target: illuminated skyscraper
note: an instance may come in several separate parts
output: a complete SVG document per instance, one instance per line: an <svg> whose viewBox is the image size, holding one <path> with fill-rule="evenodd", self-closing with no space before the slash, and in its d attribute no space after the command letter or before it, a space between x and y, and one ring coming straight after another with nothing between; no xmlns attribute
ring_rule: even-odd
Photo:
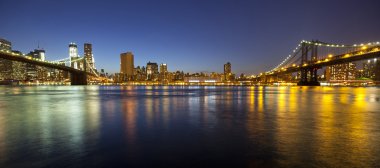
<svg viewBox="0 0 380 168"><path fill-rule="evenodd" d="M224 74L228 74L231 73L231 63L230 62L226 62L228 63L224 64Z"/></svg>
<svg viewBox="0 0 380 168"><path fill-rule="evenodd" d="M326 80L329 81L339 81L352 80L356 79L356 64L354 63L343 63L345 64L340 64L334 65L327 67L326 72Z"/></svg>
<svg viewBox="0 0 380 168"><path fill-rule="evenodd" d="M146 68L147 80L153 80L157 79L159 73L158 70L158 64L153 62L148 62Z"/></svg>
<svg viewBox="0 0 380 168"><path fill-rule="evenodd" d="M233 75L232 76L231 64L230 62L226 62L228 63L224 64L224 80L226 81L230 81L233 79L231 79Z"/></svg>
<svg viewBox="0 0 380 168"><path fill-rule="evenodd" d="M12 79L12 61L0 58L0 80L3 80ZM11 51L11 42L4 39L0 39L0 49L3 50Z"/></svg>
<svg viewBox="0 0 380 168"><path fill-rule="evenodd" d="M372 79L376 81L380 81L380 61L376 58L372 60L368 60L367 62L363 63L363 77Z"/></svg>
<svg viewBox="0 0 380 168"><path fill-rule="evenodd" d="M160 64L160 73L162 74L168 72L167 69L167 64Z"/></svg>
<svg viewBox="0 0 380 168"><path fill-rule="evenodd" d="M160 80L163 81L167 80L167 76L168 72L167 68L167 64L162 64L164 63L160 64Z"/></svg>
<svg viewBox="0 0 380 168"><path fill-rule="evenodd" d="M78 69L79 68L77 60L79 58L77 46L75 43L70 43L69 46L69 54L70 62L70 66L76 69Z"/></svg>
<svg viewBox="0 0 380 168"><path fill-rule="evenodd" d="M37 80L38 78L38 67L35 65L31 64L27 64L26 67L27 79L30 80ZM45 58L45 50L41 49L34 49L36 50L32 51L28 54L27 55L35 59L39 59L44 60ZM39 75L42 76L44 75Z"/></svg>
<svg viewBox="0 0 380 168"><path fill-rule="evenodd" d="M86 60L87 64L88 65L93 69L95 69L95 62L92 51L92 44L88 43L85 43L84 46L84 56Z"/></svg>
<svg viewBox="0 0 380 168"><path fill-rule="evenodd" d="M131 78L133 76L134 66L134 54L133 56L132 52L127 52L125 53L121 53L120 56L120 73L124 75L128 78Z"/></svg>

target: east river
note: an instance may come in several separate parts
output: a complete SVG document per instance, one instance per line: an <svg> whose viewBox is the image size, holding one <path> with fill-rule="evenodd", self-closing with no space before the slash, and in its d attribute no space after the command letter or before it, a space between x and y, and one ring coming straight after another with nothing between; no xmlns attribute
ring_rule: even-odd
<svg viewBox="0 0 380 168"><path fill-rule="evenodd" d="M380 87L239 87L155 86L52 86L14 87L0 86L0 167L213 167L364 167L380 167Z"/></svg>

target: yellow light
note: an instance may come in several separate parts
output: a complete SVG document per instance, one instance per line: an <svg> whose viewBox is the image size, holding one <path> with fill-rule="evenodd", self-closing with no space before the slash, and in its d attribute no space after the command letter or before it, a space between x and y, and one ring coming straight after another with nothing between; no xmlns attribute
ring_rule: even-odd
<svg viewBox="0 0 380 168"><path fill-rule="evenodd" d="M294 67L297 65L295 64L291 65Z"/></svg>
<svg viewBox="0 0 380 168"><path fill-rule="evenodd" d="M329 61L329 59L325 59L325 61Z"/></svg>
<svg viewBox="0 0 380 168"><path fill-rule="evenodd" d="M309 64L304 63L306 64L303 64L303 66L307 66Z"/></svg>
<svg viewBox="0 0 380 168"><path fill-rule="evenodd" d="M345 57L349 57L351 55L349 54L345 54Z"/></svg>
<svg viewBox="0 0 380 168"><path fill-rule="evenodd" d="M334 56L331 54L329 54L328 57L331 58Z"/></svg>
<svg viewBox="0 0 380 168"><path fill-rule="evenodd" d="M368 47L364 46L360 49L364 50L367 49L367 48Z"/></svg>

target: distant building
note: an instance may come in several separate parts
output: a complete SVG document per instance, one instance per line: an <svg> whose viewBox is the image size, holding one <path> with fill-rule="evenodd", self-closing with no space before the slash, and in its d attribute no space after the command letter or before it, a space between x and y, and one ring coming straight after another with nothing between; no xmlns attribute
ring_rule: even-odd
<svg viewBox="0 0 380 168"><path fill-rule="evenodd" d="M79 64L77 60L79 59L78 51L77 46L75 43L70 43L69 46L69 52L70 64L69 66L73 67L71 68L79 69Z"/></svg>
<svg viewBox="0 0 380 168"><path fill-rule="evenodd" d="M134 54L133 56L132 52L128 52L124 53L121 53L120 56L120 72L124 77L125 75L125 80L131 80L134 74Z"/></svg>
<svg viewBox="0 0 380 168"><path fill-rule="evenodd" d="M356 64L354 63L346 63L342 64L339 64L330 66L326 68L326 74L325 74L327 82L328 81L340 81L351 80L355 80L356 78L357 71L356 68Z"/></svg>
<svg viewBox="0 0 380 168"><path fill-rule="evenodd" d="M167 81L168 79L168 75L167 64L162 64L164 63L160 64L160 80L163 81Z"/></svg>
<svg viewBox="0 0 380 168"><path fill-rule="evenodd" d="M226 62L228 63L224 64L224 74L228 74L231 73L231 63L230 62Z"/></svg>
<svg viewBox="0 0 380 168"><path fill-rule="evenodd" d="M0 58L0 80L8 80L12 79L12 75L13 71L12 66L12 61ZM12 46L11 42L4 39L0 39L0 50L4 50L11 51L12 47Z"/></svg>
<svg viewBox="0 0 380 168"><path fill-rule="evenodd" d="M84 43L84 57L86 60L87 65L89 65L92 69L96 69L95 66L95 62L92 51L92 44L88 43ZM89 69L86 70L89 71Z"/></svg>
<svg viewBox="0 0 380 168"><path fill-rule="evenodd" d="M128 52L124 53L121 53L120 56L120 75L122 79L122 81L129 81L133 80L134 74L134 57L132 53L133 52Z"/></svg>
<svg viewBox="0 0 380 168"><path fill-rule="evenodd" d="M12 45L11 42L4 39L1 39L0 37L0 50L6 50L10 51L12 49Z"/></svg>
<svg viewBox="0 0 380 168"><path fill-rule="evenodd" d="M214 77L185 77L184 80L184 82L191 83L213 83L220 82L220 78Z"/></svg>
<svg viewBox="0 0 380 168"><path fill-rule="evenodd" d="M35 66L37 65L30 64L26 64L26 72L27 80L31 80L31 81L40 79L44 79L46 76L44 71L45 68ZM27 54L27 56L32 58L37 59L45 60L45 50L41 49L36 49Z"/></svg>
<svg viewBox="0 0 380 168"><path fill-rule="evenodd" d="M22 62L12 61L12 79L17 80L26 80L26 66L27 64ZM21 55L23 54L19 51L17 51L14 50L11 52Z"/></svg>
<svg viewBox="0 0 380 168"><path fill-rule="evenodd" d="M147 80L157 80L159 72L158 69L158 64L153 62L148 62L146 68Z"/></svg>
<svg viewBox="0 0 380 168"><path fill-rule="evenodd" d="M372 79L376 81L380 81L380 61L376 58L372 60L368 60L367 62L363 63L362 77L367 78L368 78Z"/></svg>
<svg viewBox="0 0 380 168"><path fill-rule="evenodd" d="M172 80L177 81L183 81L185 76L183 71L176 71L174 74L174 79Z"/></svg>
<svg viewBox="0 0 380 168"><path fill-rule="evenodd" d="M231 63L230 62L226 62L228 63L224 64L224 80L226 81L230 81L234 80L234 75L232 73Z"/></svg>

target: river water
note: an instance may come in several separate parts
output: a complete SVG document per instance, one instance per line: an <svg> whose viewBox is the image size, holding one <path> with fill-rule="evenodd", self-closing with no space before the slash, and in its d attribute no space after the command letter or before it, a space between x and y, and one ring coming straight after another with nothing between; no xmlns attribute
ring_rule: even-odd
<svg viewBox="0 0 380 168"><path fill-rule="evenodd" d="M191 86L67 86L11 87L1 86L0 91L0 167L181 167L380 167L380 88L372 87L365 88L335 87L217 87L207 86L201 87Z"/></svg>

